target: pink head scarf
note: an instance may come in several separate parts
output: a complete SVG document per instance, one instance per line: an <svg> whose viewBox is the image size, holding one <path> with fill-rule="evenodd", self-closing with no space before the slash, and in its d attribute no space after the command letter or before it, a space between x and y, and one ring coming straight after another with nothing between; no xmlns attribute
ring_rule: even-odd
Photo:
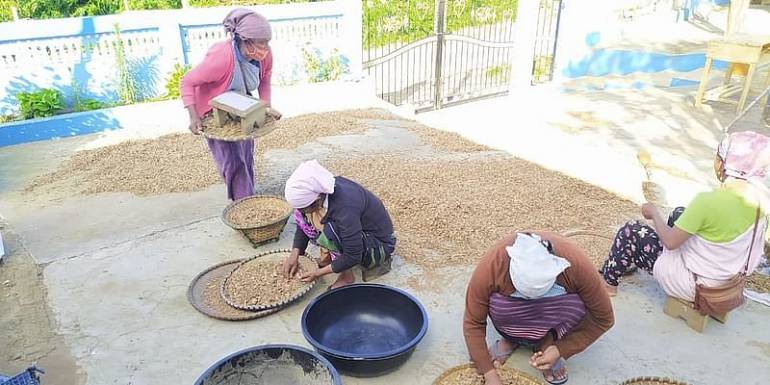
<svg viewBox="0 0 770 385"><path fill-rule="evenodd" d="M317 160L310 160L299 165L286 182L285 191L285 196L290 205L296 209L300 209L308 207L318 198L320 194L332 194L334 191L335 179L333 174L319 164Z"/></svg>
<svg viewBox="0 0 770 385"><path fill-rule="evenodd" d="M253 11L242 8L237 8L228 13L223 22L224 27L226 31L242 39L249 40L263 40L270 41L272 36L271 29L269 22L265 17Z"/></svg>
<svg viewBox="0 0 770 385"><path fill-rule="evenodd" d="M730 133L720 144L718 150L718 155L723 161L726 175L731 177L743 179L761 184L763 184L764 179L770 170L770 138L752 131Z"/></svg>

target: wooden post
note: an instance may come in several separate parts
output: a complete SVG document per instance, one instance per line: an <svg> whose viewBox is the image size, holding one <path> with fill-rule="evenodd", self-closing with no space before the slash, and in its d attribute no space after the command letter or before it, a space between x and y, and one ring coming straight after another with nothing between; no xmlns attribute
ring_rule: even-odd
<svg viewBox="0 0 770 385"><path fill-rule="evenodd" d="M698 90L696 94L695 107L702 105L703 96L707 87L710 73L713 61L712 57L707 57L703 70Z"/></svg>
<svg viewBox="0 0 770 385"><path fill-rule="evenodd" d="M745 14L750 5L750 0L731 0L729 4L728 17L727 23L724 35L727 36L734 33L738 33L741 31L745 17Z"/></svg>

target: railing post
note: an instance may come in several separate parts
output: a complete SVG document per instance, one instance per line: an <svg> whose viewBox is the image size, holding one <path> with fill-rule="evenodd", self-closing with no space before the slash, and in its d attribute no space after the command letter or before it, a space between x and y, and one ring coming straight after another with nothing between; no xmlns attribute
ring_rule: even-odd
<svg viewBox="0 0 770 385"><path fill-rule="evenodd" d="M344 12L341 34L342 32L343 46L344 54L348 55L350 66L350 71L352 76L357 79L361 77L363 72L362 68L363 58L363 31L362 2L359 0L341 0Z"/></svg>
<svg viewBox="0 0 770 385"><path fill-rule="evenodd" d="M435 85L434 94L434 109L440 109L442 104L443 92L442 72L443 66L443 59L444 37L446 22L446 0L436 0L436 6L434 30L437 37L435 63L435 76L434 81Z"/></svg>
<svg viewBox="0 0 770 385"><path fill-rule="evenodd" d="M159 63L158 67L160 71L161 84L165 84L165 79L173 69L176 62L182 65L191 64L186 62L181 33L181 29L176 17L169 15L167 17L159 18L158 25L158 30L161 49ZM165 89L159 89L160 93Z"/></svg>
<svg viewBox="0 0 770 385"><path fill-rule="evenodd" d="M526 0L517 2L517 15L514 26L515 30L515 42L511 70L511 89L527 87L531 86L534 60L538 14L541 0Z"/></svg>

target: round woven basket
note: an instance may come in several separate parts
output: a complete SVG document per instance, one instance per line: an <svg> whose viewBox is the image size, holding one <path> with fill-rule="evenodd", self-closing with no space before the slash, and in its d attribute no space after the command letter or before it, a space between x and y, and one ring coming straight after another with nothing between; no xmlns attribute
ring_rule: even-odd
<svg viewBox="0 0 770 385"><path fill-rule="evenodd" d="M690 385L687 383L675 380L669 378L655 377L637 377L624 381L619 385Z"/></svg>
<svg viewBox="0 0 770 385"><path fill-rule="evenodd" d="M247 311L232 307L223 300L219 291L220 283L245 259L238 259L219 263L208 268L196 276L191 282L188 288L187 297L190 304L197 310L205 315L219 320L236 321L250 320L266 316L277 312L281 308L276 308L257 312ZM209 303L205 300L205 293L209 288L209 284L215 285L216 295L214 298L221 306L217 306Z"/></svg>
<svg viewBox="0 0 770 385"><path fill-rule="evenodd" d="M291 207L281 196L267 195L255 195L240 199L230 204L224 209L221 217L223 222L232 228L239 231L251 242L254 247L260 246L269 242L278 240L283 230L292 211ZM255 227L237 225L230 220L230 215L232 211L237 209L240 204L254 200L277 200L284 204L286 209L282 215L274 219L271 219L261 226Z"/></svg>
<svg viewBox="0 0 770 385"><path fill-rule="evenodd" d="M267 135L279 127L279 122L268 115L263 126L255 128L250 134L246 135L223 136L213 132L207 132L204 127L201 131L201 135L206 138L223 141L235 142L250 139L255 139ZM212 119L214 118L204 117L204 123L206 119Z"/></svg>
<svg viewBox="0 0 770 385"><path fill-rule="evenodd" d="M315 286L315 280L300 291L285 299L279 302L267 304L255 305L249 305L238 303L231 298L225 289L228 281L232 276L232 274L242 266L251 261L258 258L275 258L282 254L286 254L291 253L291 250L285 249L274 250L258 254L253 257L246 259L241 262L231 271L227 275L222 281L220 288L220 294L223 300L232 307L248 311L263 311L278 308L283 308L299 299L309 292ZM299 256L314 264L316 263L310 257L304 256Z"/></svg>
<svg viewBox="0 0 770 385"><path fill-rule="evenodd" d="M543 385L544 383L528 374L508 367L498 367L497 369L498 373L506 373L516 378L518 382L517 385ZM458 372L469 369L475 371L476 370L474 365L469 363L453 367L444 372L434 381L432 385L455 385L448 382L449 379ZM484 383L483 377L479 374L480 384Z"/></svg>

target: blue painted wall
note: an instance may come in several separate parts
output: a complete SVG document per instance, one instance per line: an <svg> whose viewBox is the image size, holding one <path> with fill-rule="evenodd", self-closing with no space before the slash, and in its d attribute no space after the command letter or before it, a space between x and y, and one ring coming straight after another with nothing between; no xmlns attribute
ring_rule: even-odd
<svg viewBox="0 0 770 385"><path fill-rule="evenodd" d="M592 50L582 59L575 61L571 61L563 68L562 75L568 78L575 78L586 76L626 75L634 73L653 73L665 71L682 72L689 72L704 67L706 57L704 53L698 53L677 55L636 51L604 49ZM715 61L714 68L723 69L727 67L727 62Z"/></svg>

